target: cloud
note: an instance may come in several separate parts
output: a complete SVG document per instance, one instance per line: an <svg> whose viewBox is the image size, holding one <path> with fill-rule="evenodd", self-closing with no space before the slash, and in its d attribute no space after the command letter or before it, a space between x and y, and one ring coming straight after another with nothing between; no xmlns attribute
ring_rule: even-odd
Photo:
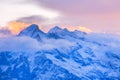
<svg viewBox="0 0 120 80"><path fill-rule="evenodd" d="M0 17L2 20L0 21L0 25L4 26L5 24L11 21L17 20L18 19L22 17L26 17L34 15L38 15L44 17L42 18L46 18L50 20L54 20L55 18L59 17L59 12L51 10L52 9L48 9L44 7L43 8L40 4L39 6L35 5L33 1L27 0L9 0L11 1L6 0L2 0L0 3L0 10L1 14L0 12Z"/></svg>
<svg viewBox="0 0 120 80"><path fill-rule="evenodd" d="M10 30L6 29L2 29L4 28L0 29L0 37L5 37L12 36L12 34Z"/></svg>
<svg viewBox="0 0 120 80"><path fill-rule="evenodd" d="M88 28L92 29L92 31L97 32L109 32L118 33L120 30L119 26L120 26L119 22L120 20L120 8L119 10L120 4L119 6L120 2L119 0L80 0L1 0L0 5L0 17L2 20L0 21L0 25L2 25L2 26L8 22L13 21L18 21L30 23L35 23L43 25L48 31L49 27L58 25L59 26L85 26Z"/></svg>
<svg viewBox="0 0 120 80"><path fill-rule="evenodd" d="M120 11L119 9L120 5L119 6L120 1L118 0L99 0L101 1L93 0L61 0L63 1L59 0L35 0L37 4L38 3L41 4L41 3L45 5L43 6L47 6L47 7L62 11L63 13L67 13L75 15L78 14L88 14L93 13L91 14L96 13L101 13L106 12L104 13L109 13L115 11L113 12Z"/></svg>
<svg viewBox="0 0 120 80"><path fill-rule="evenodd" d="M9 37L5 38L0 38L0 45L1 43L0 47L0 51L22 51L20 52L28 51L32 51L33 52L38 50L39 49L39 45L37 41L28 37ZM34 45L35 45L35 46L34 47Z"/></svg>
<svg viewBox="0 0 120 80"><path fill-rule="evenodd" d="M112 33L111 32L115 33L120 31L120 26L119 28L120 24L119 25L120 17L120 8L119 10L120 5L118 4L120 4L120 0L35 0L38 5L41 4L43 4L43 6L60 11L63 14L61 22L62 25L77 26L81 26L79 25L85 26L91 29L95 32L108 32Z"/></svg>
<svg viewBox="0 0 120 80"><path fill-rule="evenodd" d="M110 47L114 47L114 49L120 48L120 35L111 34L105 33L92 33L85 36L85 37L87 41L99 43L105 45L109 46Z"/></svg>
<svg viewBox="0 0 120 80"><path fill-rule="evenodd" d="M59 23L59 19L55 18L54 20L49 19L38 15L32 15L34 16L24 17L23 17L15 21L27 23L33 24L31 23L34 23L42 25L45 25L43 26L48 25L46 26L53 24Z"/></svg>
<svg viewBox="0 0 120 80"><path fill-rule="evenodd" d="M30 16L28 17L23 17L17 20L18 22L22 21L20 22L31 23L38 22L38 20L40 24L41 23L45 21L45 18L44 18L40 16Z"/></svg>
<svg viewBox="0 0 120 80"><path fill-rule="evenodd" d="M39 42L36 40L29 37L8 37L4 38L0 38L0 51L3 52L1 51L6 51L21 52L35 52L41 50L50 50L55 48L60 49L61 49L64 48L62 49L69 47L69 46L73 46L74 44L75 43L66 40L60 39L59 40L53 39L46 39L42 41L44 42Z"/></svg>
<svg viewBox="0 0 120 80"><path fill-rule="evenodd" d="M95 52L93 53L97 55L95 56L99 56L99 55L103 56L105 52L109 52L107 51L113 52L119 55L120 49L120 40L119 36L112 35L108 34L102 34L100 33L98 34L97 35L96 33L87 35L86 34L85 41L77 40L79 41L69 41L65 39L45 39L41 42L39 42L36 40L29 37L12 37L0 38L0 52L6 51L15 52L23 52L32 53L43 50L50 50L57 49L64 53L64 52L68 52L66 54L74 47L75 47L79 46L75 43L79 43L82 47L81 52L84 53L84 49L90 48Z"/></svg>
<svg viewBox="0 0 120 80"><path fill-rule="evenodd" d="M63 39L44 39L42 44L41 42L42 48L43 49L52 49L56 48L61 49L67 48L71 46L74 46L75 44L76 43ZM54 42L54 43L53 44L53 42Z"/></svg>

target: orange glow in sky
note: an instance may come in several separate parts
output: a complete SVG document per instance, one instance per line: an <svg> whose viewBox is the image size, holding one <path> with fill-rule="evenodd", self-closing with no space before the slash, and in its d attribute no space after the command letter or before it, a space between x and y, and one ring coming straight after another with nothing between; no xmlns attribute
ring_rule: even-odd
<svg viewBox="0 0 120 80"><path fill-rule="evenodd" d="M92 30L86 27L82 26L64 26L66 27L71 31L77 30L82 31L87 33L91 33L92 31Z"/></svg>
<svg viewBox="0 0 120 80"><path fill-rule="evenodd" d="M27 27L31 25L31 24L20 22L11 22L8 24L8 28L13 34L17 34L22 30ZM40 30L42 27L43 26L39 26Z"/></svg>
<svg viewBox="0 0 120 80"><path fill-rule="evenodd" d="M81 26L78 26L78 30L89 33L93 31L89 29L89 28Z"/></svg>
<svg viewBox="0 0 120 80"><path fill-rule="evenodd" d="M20 31L31 25L30 23L19 22L15 21L16 22L10 22L8 25L7 29L11 31L12 33L16 35L17 33L18 35ZM69 28L67 29L71 31L78 30L89 33L93 31L89 29L89 28L81 26L75 26L77 27L71 26L67 26L65 27L64 25L64 28ZM39 24L39 29L43 30L43 31L47 30L45 29L40 25ZM34 24L35 24L35 23L34 22Z"/></svg>

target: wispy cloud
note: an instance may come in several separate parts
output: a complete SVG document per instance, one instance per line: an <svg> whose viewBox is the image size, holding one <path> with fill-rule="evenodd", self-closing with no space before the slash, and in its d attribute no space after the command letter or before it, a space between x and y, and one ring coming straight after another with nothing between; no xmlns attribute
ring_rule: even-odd
<svg viewBox="0 0 120 80"><path fill-rule="evenodd" d="M26 17L34 15L38 15L44 17L42 18L46 18L50 20L53 20L59 16L59 12L51 10L52 9L48 9L40 5L39 6L35 5L32 1L28 0L8 0L10 1L6 0L1 0L0 5L0 17L2 20L0 21L0 25L4 26L5 24L11 21L17 20L18 19L22 17Z"/></svg>
<svg viewBox="0 0 120 80"><path fill-rule="evenodd" d="M92 31L97 32L107 32L118 33L120 30L120 23L119 25L120 18L120 8L119 10L120 4L120 0L81 0L1 0L0 5L0 18L3 20L0 20L0 25L4 26L7 22L14 21L18 21L30 23L35 23L40 24L44 26L44 28L49 29L49 27L58 25L63 26L85 26L88 28L92 29Z"/></svg>
<svg viewBox="0 0 120 80"><path fill-rule="evenodd" d="M42 3L45 7L50 7L48 8L54 9L59 11L64 15L61 21L61 24L66 25L75 26L73 25L78 26L85 26L91 29L95 32L111 32L115 33L120 31L120 23L119 25L120 17L120 7L119 3L120 5L120 0L35 0L38 5Z"/></svg>
<svg viewBox="0 0 120 80"><path fill-rule="evenodd" d="M55 40L57 39L44 39L44 41L43 42L39 42L36 40L29 37L7 37L5 38L0 38L0 51L13 51L17 52L15 51L19 52L17 51L27 52L25 51L29 52L33 52L41 50L47 50L56 49L54 48L59 49L63 49L74 45L74 42L71 42L67 40L61 39Z"/></svg>
<svg viewBox="0 0 120 80"><path fill-rule="evenodd" d="M12 34L10 30L3 28L1 29L0 30L0 37L5 37L12 36Z"/></svg>

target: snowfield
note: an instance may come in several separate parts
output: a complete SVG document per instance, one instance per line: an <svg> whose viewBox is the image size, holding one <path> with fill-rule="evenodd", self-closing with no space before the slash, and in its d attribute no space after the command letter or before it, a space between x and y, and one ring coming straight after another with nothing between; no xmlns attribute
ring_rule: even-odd
<svg viewBox="0 0 120 80"><path fill-rule="evenodd" d="M35 24L34 24L21 31L20 34L14 37L2 38L0 38L0 80L120 80L120 36L116 35L109 34L95 33L88 34L84 32L78 31L76 30L72 32L66 29L62 29L57 26L51 29L48 33L44 33L43 31L39 30L37 25Z"/></svg>

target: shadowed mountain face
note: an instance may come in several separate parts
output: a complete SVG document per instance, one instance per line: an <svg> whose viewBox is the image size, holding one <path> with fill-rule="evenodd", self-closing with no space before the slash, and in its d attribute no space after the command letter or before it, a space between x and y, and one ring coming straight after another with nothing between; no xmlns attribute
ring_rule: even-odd
<svg viewBox="0 0 120 80"><path fill-rule="evenodd" d="M38 40L41 40L41 37L45 37L46 35L44 32L39 29L38 25L34 24L31 25L22 31L20 32L18 36L28 36L32 38L34 38Z"/></svg>
<svg viewBox="0 0 120 80"><path fill-rule="evenodd" d="M37 45L41 49L37 49L36 51L31 50L26 52L24 51L0 51L0 80L119 80L120 78L120 51L119 46L116 47L113 43L117 42L117 44L120 44L120 40L116 40L116 38L112 39L112 44L110 44L111 38L104 38L100 37L96 39L89 35L91 34L87 34L84 32L78 31L76 30L72 32L66 29L62 29L57 26L51 29L48 33L44 33L43 31L39 30L38 26L35 23L27 28L20 32L20 34L16 37L21 37L26 36L31 38L37 41L40 46ZM94 35L95 38L99 35ZM27 43L23 45L28 45L28 43ZM101 42L100 38L101 39L103 40ZM36 46L35 44L32 45ZM104 41L108 40L107 41L107 42Z"/></svg>
<svg viewBox="0 0 120 80"><path fill-rule="evenodd" d="M56 26L48 31L48 33L45 33L37 27L39 26L35 24L33 24L31 25L22 31L20 32L18 36L27 36L37 39L38 41L43 39L41 38L56 38L54 39L60 38L58 39L62 38L60 39L68 37L72 38L70 37L75 38L80 38L86 35L86 34L87 33L76 30L72 32L71 32L65 28L66 29L62 29L57 26Z"/></svg>

